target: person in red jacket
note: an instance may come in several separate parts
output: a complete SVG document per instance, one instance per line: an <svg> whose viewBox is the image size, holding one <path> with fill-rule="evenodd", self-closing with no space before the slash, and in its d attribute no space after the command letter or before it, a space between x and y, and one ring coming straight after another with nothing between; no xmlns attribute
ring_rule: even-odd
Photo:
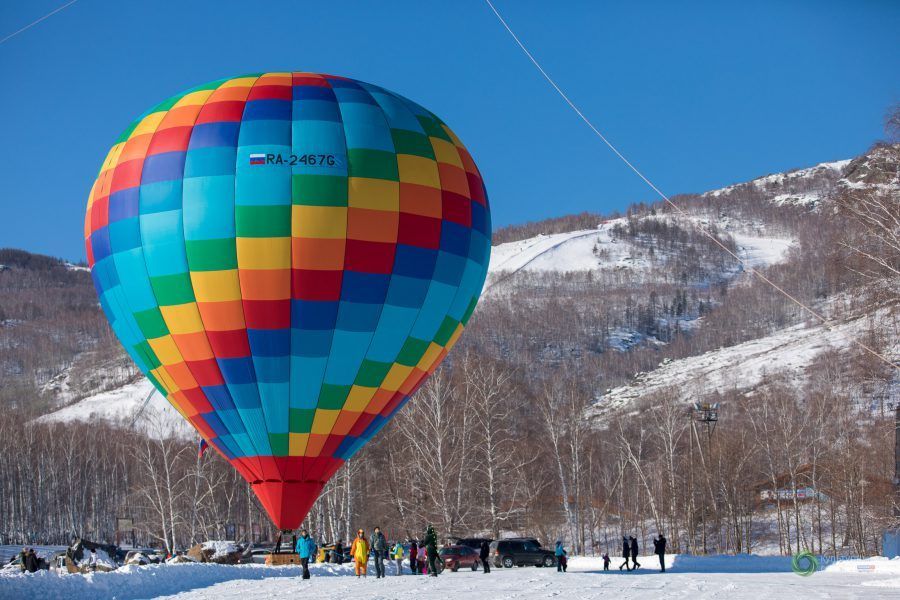
<svg viewBox="0 0 900 600"><path fill-rule="evenodd" d="M410 541L409 560L411 572L414 574L419 574L418 565L418 545L416 540L411 539Z"/></svg>

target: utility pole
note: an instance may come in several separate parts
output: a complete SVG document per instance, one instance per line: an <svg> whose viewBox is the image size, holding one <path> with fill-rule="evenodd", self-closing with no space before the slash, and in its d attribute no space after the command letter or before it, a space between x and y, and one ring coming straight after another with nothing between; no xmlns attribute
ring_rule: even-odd
<svg viewBox="0 0 900 600"><path fill-rule="evenodd" d="M689 442L690 446L689 461L690 500L690 506L689 510L690 516L690 549L691 553L695 553L696 543L696 515L695 496L694 473L693 442L693 419L691 419L691 431L689 434Z"/></svg>
<svg viewBox="0 0 900 600"><path fill-rule="evenodd" d="M893 526L885 530L882 537L882 553L885 557L892 558L900 556L900 400L894 401L895 419L895 446L894 450L895 460L895 469L893 481L893 511L894 521Z"/></svg>
<svg viewBox="0 0 900 600"><path fill-rule="evenodd" d="M709 445L711 441L711 436L718 421L719 403L694 403L694 411L695 419L706 426L707 436L707 450L709 450Z"/></svg>
<svg viewBox="0 0 900 600"><path fill-rule="evenodd" d="M710 502L714 501L709 480L709 474L703 450L695 424L700 423L705 425L707 436L707 442L706 455L709 456L711 445L711 436L718 421L719 403L698 403L693 403L693 409L690 414L691 418L691 439L696 438L707 487L710 494ZM703 553L708 555L706 502L702 506L702 533ZM693 503L693 471L691 467L691 498ZM693 449L692 445L691 454Z"/></svg>
<svg viewBox="0 0 900 600"><path fill-rule="evenodd" d="M895 459L894 488L894 515L900 522L900 399L895 404Z"/></svg>

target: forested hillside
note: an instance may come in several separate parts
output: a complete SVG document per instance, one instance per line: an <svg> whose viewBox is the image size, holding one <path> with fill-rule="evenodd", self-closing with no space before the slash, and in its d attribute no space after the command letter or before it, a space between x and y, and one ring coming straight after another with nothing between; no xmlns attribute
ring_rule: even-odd
<svg viewBox="0 0 900 600"><path fill-rule="evenodd" d="M0 407L28 410L46 410L77 399L84 395L121 384L137 372L124 358L100 309L88 269L56 259L13 249L0 249L0 388Z"/></svg>
<svg viewBox="0 0 900 600"><path fill-rule="evenodd" d="M896 364L900 356L897 308L900 267L900 145L881 144L855 159L764 177L716 191L673 197L686 216L663 204L633 206L623 215L575 215L498 230L485 294L465 334L447 362L385 429L329 482L308 523L321 539L349 538L352 527L380 524L391 537L419 533L426 522L435 523L441 535L516 532L566 539L579 551L611 550L622 530L648 537L664 530L674 551L851 551L861 554L877 551L879 530L893 520L893 408L900 397ZM99 312L88 272L50 259L8 249L0 252L0 400L7 411L0 423L0 535L4 542L60 541L74 531L111 541L116 516L133 516L143 537L171 547L222 534L221 523L234 523L242 538L263 539L273 535L247 485L213 452L198 461L195 438L173 430L158 396L141 412L146 385L136 381L126 400L115 389L137 378ZM690 418L692 402L720 402L720 421L710 433ZM757 269L790 296L828 318L824 324L748 270ZM32 447L27 463L16 450ZM127 429L136 414L141 425Z"/></svg>

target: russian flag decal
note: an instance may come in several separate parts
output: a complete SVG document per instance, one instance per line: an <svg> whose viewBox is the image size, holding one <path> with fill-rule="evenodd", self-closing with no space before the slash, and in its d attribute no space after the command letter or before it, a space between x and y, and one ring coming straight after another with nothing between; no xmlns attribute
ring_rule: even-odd
<svg viewBox="0 0 900 600"><path fill-rule="evenodd" d="M265 164L266 160L266 155L261 153L252 153L249 157L250 161L250 165L260 165Z"/></svg>

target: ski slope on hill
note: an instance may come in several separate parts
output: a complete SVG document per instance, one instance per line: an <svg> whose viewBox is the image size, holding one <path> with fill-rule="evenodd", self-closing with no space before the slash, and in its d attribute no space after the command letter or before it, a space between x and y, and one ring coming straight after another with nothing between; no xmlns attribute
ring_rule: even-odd
<svg viewBox="0 0 900 600"><path fill-rule="evenodd" d="M155 598L210 600L245 600L280 597L367 598L407 600L415 598L463 598L477 594L480 598L517 600L559 597L575 599L614 598L642 600L661 598L728 598L732 600L757 600L761 598L896 598L900 587L900 559L877 558L821 564L822 570L805 577L792 573L790 557L726 556L693 557L669 554L666 574L660 573L656 556L639 557L642 568L633 572L616 570L616 561L610 571L603 572L600 558L572 556L567 574L552 569L531 567L492 570L490 574L462 570L456 573L446 572L438 578L410 575L396 576L395 565L388 563L386 579L356 579L351 565L311 564L312 579L301 580L298 567L232 566L207 564L152 565L141 567L125 567L113 572L82 575L62 575L44 570L34 574L0 573L0 598L134 599Z"/></svg>
<svg viewBox="0 0 900 600"><path fill-rule="evenodd" d="M589 243L587 253L582 244L569 244L572 242L600 236L603 229L603 224L597 229L581 230L559 234L541 235L524 240L503 244L493 247L488 272L514 272L527 268L531 270L590 270L598 266L590 251L594 243ZM547 260L552 253L563 260Z"/></svg>
<svg viewBox="0 0 900 600"><path fill-rule="evenodd" d="M626 223L624 218L599 224L598 229L582 230L558 234L542 235L527 239L498 245L493 248L488 273L494 276L522 271L537 272L568 272L615 269L647 270L652 264L640 255L630 242L613 237L612 228L619 223ZM749 267L760 268L783 261L794 239L758 236L744 233L731 233L738 246L738 255ZM695 223L708 225L707 220L693 219ZM690 227L683 219L676 219L677 223Z"/></svg>

